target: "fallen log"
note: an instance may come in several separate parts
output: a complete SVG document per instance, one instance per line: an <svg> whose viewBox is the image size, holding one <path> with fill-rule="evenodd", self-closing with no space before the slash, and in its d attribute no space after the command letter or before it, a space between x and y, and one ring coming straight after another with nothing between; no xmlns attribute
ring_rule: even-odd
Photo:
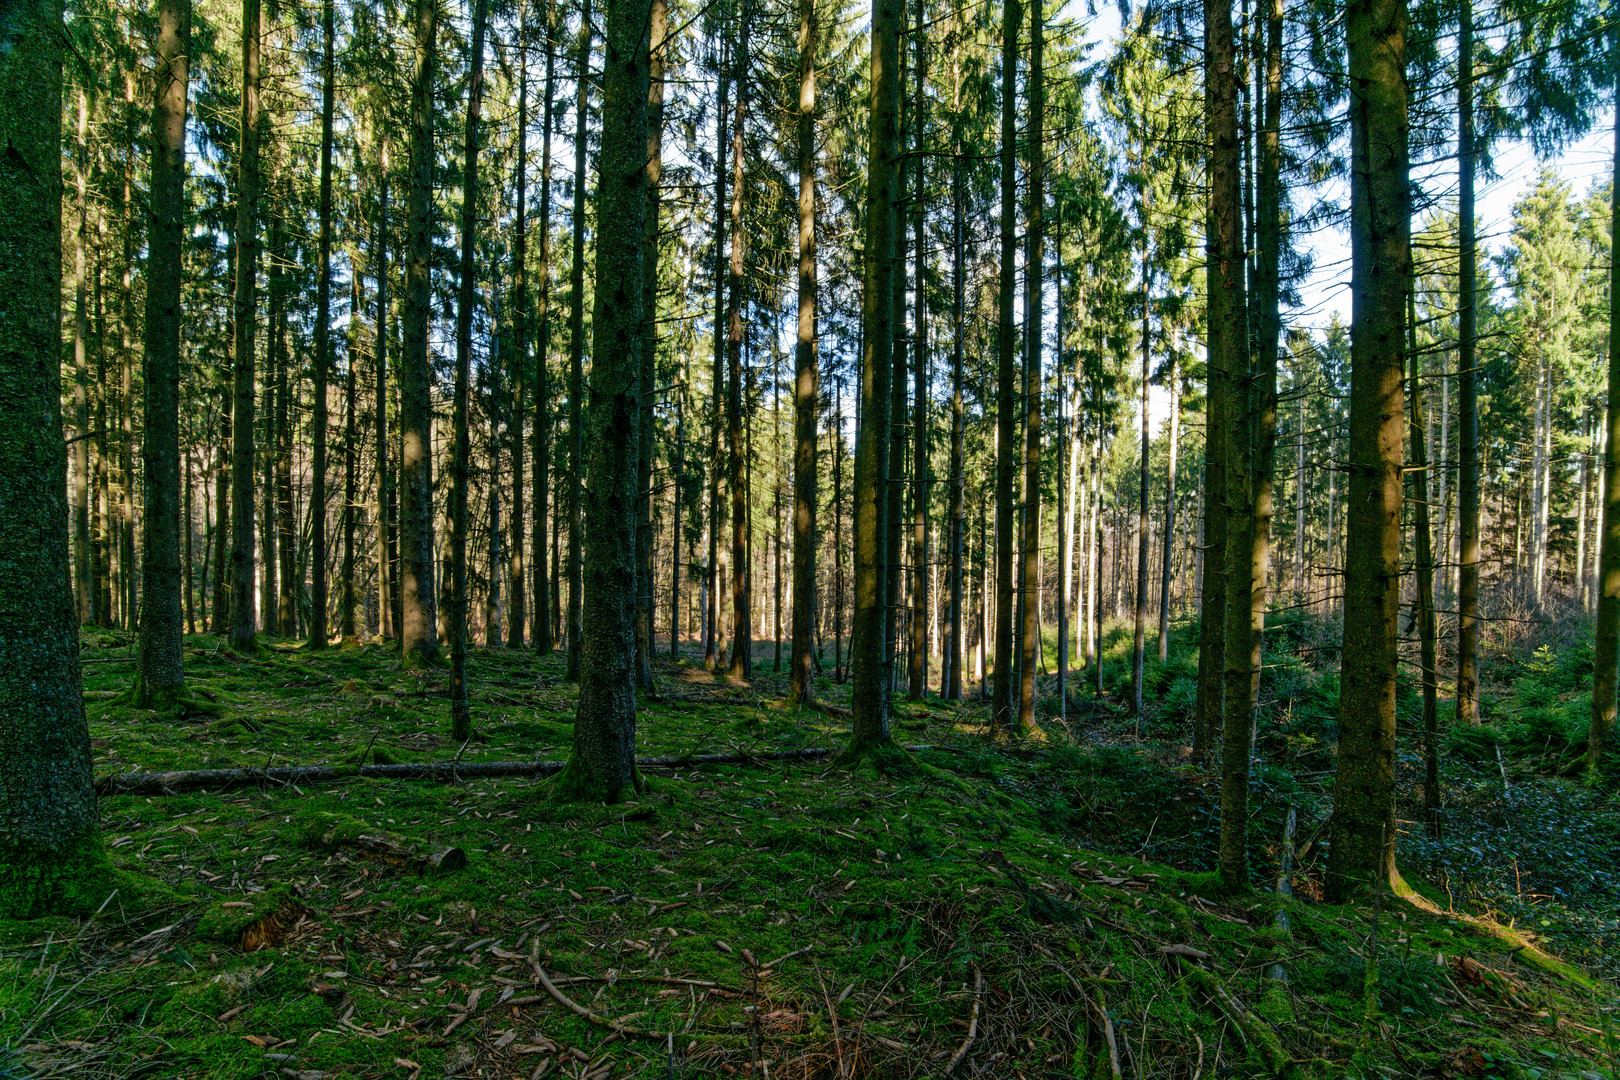
<svg viewBox="0 0 1620 1080"><path fill-rule="evenodd" d="M246 787L275 788L321 784L363 778L393 780L433 780L452 783L505 777L544 778L560 772L567 763L562 761L444 762L317 766L294 766L109 774L95 781L96 795L163 795L187 791L236 789ZM805 750L668 756L637 759L639 769L678 769L717 764L744 764L769 761L817 761L835 755L836 748L818 747ZM912 753L932 749L924 745L905 748Z"/></svg>

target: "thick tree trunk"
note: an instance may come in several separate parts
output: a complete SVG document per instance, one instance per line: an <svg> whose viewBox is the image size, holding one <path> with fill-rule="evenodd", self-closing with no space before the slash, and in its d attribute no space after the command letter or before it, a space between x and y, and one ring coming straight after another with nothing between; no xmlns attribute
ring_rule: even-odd
<svg viewBox="0 0 1620 1080"><path fill-rule="evenodd" d="M415 0L415 65L412 102L411 177L406 269L406 299L400 378L400 424L401 434L399 531L402 653L408 663L434 663L440 658L433 573L434 543L432 460L432 375L429 363L429 333L432 304L430 262L433 237L433 84L436 66L435 40L439 0Z"/></svg>
<svg viewBox="0 0 1620 1080"><path fill-rule="evenodd" d="M1352 380L1348 471L1350 475L1339 758L1326 892L1338 901L1392 874L1395 835L1394 766L1397 625L1399 600L1404 297L1410 281L1407 98L1405 79L1406 0L1354 0L1346 12L1351 84L1358 88L1351 101L1352 185Z"/></svg>
<svg viewBox="0 0 1620 1080"><path fill-rule="evenodd" d="M642 786L634 758L636 710L634 622L635 618L637 469L635 456L624 451L639 444L641 339L647 328L642 304L649 65L647 41L649 6L636 0L608 0L606 9L602 131L591 386L590 451L585 487L588 546L584 651L572 757L561 790L610 802Z"/></svg>
<svg viewBox="0 0 1620 1080"><path fill-rule="evenodd" d="M322 38L323 42L319 220L317 246L318 274L314 361L311 470L310 597L309 648L316 650L325 648L329 635L327 616L328 579L327 574L327 458L328 426L327 380L332 369L331 318L332 269L331 252L334 228L332 198L332 160L335 104L334 23L334 0L322 0Z"/></svg>
<svg viewBox="0 0 1620 1080"><path fill-rule="evenodd" d="M185 228L184 161L191 12L189 0L166 0L158 6L156 90L152 121L152 152L144 358L145 410L142 454L146 489L143 536L143 602L135 692L136 703L159 708L171 706L184 690L179 554L179 442L180 306ZM52 242L39 253L0 261L5 272L28 266L25 279L6 287L7 298L25 296L24 282L49 283L48 315L41 320L7 319L20 335L25 326L49 326L49 347L40 344L35 355L50 358L50 400L56 401L57 282L38 270L59 247L54 221L59 203L54 180L48 190ZM60 69L49 62L58 55L59 17L37 28L51 40L39 43L38 52L0 52L0 64L41 84L15 82L9 89L23 102L60 84ZM23 736L34 707L60 709L62 717L83 716L75 686L71 703L49 702L42 693L16 703L17 717L6 729ZM27 611L38 632L54 631L36 608L53 590L19 583L29 603L3 606L6 611ZM7 450L4 477L44 485L45 477L30 476L27 453L21 447ZM55 136L59 111L51 112L48 131L52 136L34 174L55 177L59 169ZM47 424L56 414L30 416L20 408L12 414L19 435ZM18 648L7 670L22 678L31 650ZM19 568L54 572L47 559L6 559ZM0 371L19 374L29 369L17 353ZM52 552L57 530L33 541ZM18 220L0 235L24 236L24 222ZM70 753L44 775L76 765ZM35 505L19 496L5 499L7 507ZM72 830L78 812L69 801L64 807ZM22 191L20 178L2 186L7 194ZM14 143L35 134L19 126ZM30 56L44 66L40 73L31 72ZM125 417L133 407L126 382ZM75 656L54 660L76 668ZM45 18L46 6L35 7L36 18ZM43 750L50 741L30 735ZM76 671L57 676L78 682ZM19 116L17 109L5 110L7 120ZM125 470L126 512L130 474ZM129 560L122 562L126 575L133 569ZM74 723L76 742L83 720Z"/></svg>
<svg viewBox="0 0 1620 1080"><path fill-rule="evenodd" d="M816 614L817 474L816 420L819 409L819 375L816 342L817 320L816 171L815 151L817 26L814 0L799 0L799 96L797 122L798 222L798 313L795 358L795 402L793 568L789 703L808 704L814 701L812 658L814 623Z"/></svg>
<svg viewBox="0 0 1620 1080"><path fill-rule="evenodd" d="M61 118L64 27L61 3L50 0L8 7L0 34L0 93L6 102L0 135L8 150L0 165L0 289L7 306L0 328L0 419L0 566L0 644L8 661L0 671L0 783L7 807L0 825L0 917L25 918L38 914L89 914L105 896L86 874L100 861L96 805L91 786L90 740L82 701L77 628L70 567L66 448L62 438L59 304L61 300ZM154 117L156 144L153 241L174 255L173 267L150 277L149 343L165 357L147 356L149 373L161 375L169 358L178 370L179 239L183 204L180 187L188 10L166 2L158 6L158 108ZM172 637L178 675L179 618L177 526L178 453L159 472L169 483L157 510L167 512L169 578L166 591L147 595L164 605L158 628ZM151 659L162 690L166 650L147 651L143 634L142 670ZM176 333L161 340L150 331L153 322Z"/></svg>
<svg viewBox="0 0 1620 1080"><path fill-rule="evenodd" d="M234 292L233 309L233 404L231 454L232 559L230 641L233 648L249 653L255 649L256 615L255 611L256 561L254 528L255 402L256 335L258 319L257 281L259 244L257 214L260 189L260 59L262 28L259 0L241 0L242 90L240 107Z"/></svg>
<svg viewBox="0 0 1620 1080"><path fill-rule="evenodd" d="M848 754L891 743L889 700L886 684L884 603L887 592L886 540L889 529L887 489L894 318L893 299L900 193L896 182L901 146L899 135L900 94L899 61L904 14L903 0L873 0L866 206L863 249L861 411L856 443L855 478L855 600L851 648L853 735Z"/></svg>

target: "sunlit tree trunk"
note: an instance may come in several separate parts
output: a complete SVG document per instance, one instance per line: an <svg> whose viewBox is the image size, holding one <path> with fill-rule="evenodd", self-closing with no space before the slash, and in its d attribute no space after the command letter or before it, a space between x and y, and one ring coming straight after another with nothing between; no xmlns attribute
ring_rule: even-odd
<svg viewBox="0 0 1620 1080"><path fill-rule="evenodd" d="M816 614L817 494L818 490L816 428L820 392L816 335L817 327L816 164L815 160L817 24L814 0L799 0L799 95L797 120L798 224L798 312L795 357L795 405L793 567L789 702L808 704L814 700L812 661L814 622Z"/></svg>
<svg viewBox="0 0 1620 1080"><path fill-rule="evenodd" d="M574 140L574 170L573 181L569 377L569 473L576 478L583 475L585 455L584 368L584 281L585 185L587 158L588 75L593 39L591 1L584 1L576 62L578 94ZM577 482L564 485L568 493L569 521L567 560L568 583L566 680L580 680L582 620L582 503L584 495Z"/></svg>
<svg viewBox="0 0 1620 1080"><path fill-rule="evenodd" d="M326 555L328 423L327 382L332 369L331 318L332 267L331 252L334 229L332 198L332 162L335 102L334 29L334 0L322 0L322 39L323 43L319 221L317 247L318 273L314 368L314 400L311 420L313 449L311 459L310 601L309 648L324 649L329 637L327 617L328 584Z"/></svg>
<svg viewBox="0 0 1620 1080"><path fill-rule="evenodd" d="M1000 244L997 314L997 363L996 400L997 422L995 513L996 547L995 567L996 589L991 729L998 738L1010 737L1014 729L1012 669L1014 587L1013 556L1016 408L1016 330L1013 319L1016 261L1017 143L1016 75L1021 7L1017 0L1004 0L1001 55Z"/></svg>

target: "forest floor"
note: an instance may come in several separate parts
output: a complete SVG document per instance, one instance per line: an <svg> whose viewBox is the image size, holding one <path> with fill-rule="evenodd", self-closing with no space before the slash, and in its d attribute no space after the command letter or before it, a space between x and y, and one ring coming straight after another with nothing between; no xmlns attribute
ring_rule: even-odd
<svg viewBox="0 0 1620 1080"><path fill-rule="evenodd" d="M0 1077L591 1077L1146 1077L1307 1076L1599 1078L1620 1076L1620 825L1612 776L1594 788L1554 775L1581 710L1581 662L1546 650L1493 660L1489 728L1448 738L1444 840L1403 819L1399 860L1414 893L1352 907L1321 904L1319 844L1329 800L1336 687L1304 623L1272 633L1250 835L1256 890L1224 894L1209 871L1218 827L1218 778L1185 757L1192 650L1149 667L1147 716L1083 690L1043 741L997 748L978 703L898 702L898 737L929 749L848 772L814 760L650 769L640 801L609 807L553 803L543 779L443 783L353 778L337 783L102 798L107 848L130 882L92 919L0 924ZM254 658L231 655L213 636L187 639L190 686L219 713L165 720L120 703L134 645L123 633L85 634L85 680L97 773L299 764L566 759L575 697L557 656L475 650L469 680L482 742L450 744L443 672L412 673L380 646L309 651L272 640ZM766 645L746 686L688 664L658 664L658 694L642 703L638 742L645 757L842 745L847 719L786 709ZM1273 891L1287 810L1299 816L1293 899ZM1404 729L1400 741L1403 808L1415 806L1419 743ZM1110 675L1124 676L1122 632L1109 637ZM452 844L467 856L433 868L422 856ZM847 705L847 688L821 683L822 698ZM1412 688L1402 686L1403 725L1417 714Z"/></svg>

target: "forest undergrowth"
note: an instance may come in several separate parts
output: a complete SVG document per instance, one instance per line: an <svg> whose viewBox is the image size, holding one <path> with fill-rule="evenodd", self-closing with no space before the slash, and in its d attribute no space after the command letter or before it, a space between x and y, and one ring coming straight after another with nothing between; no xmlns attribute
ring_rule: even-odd
<svg viewBox="0 0 1620 1080"><path fill-rule="evenodd" d="M1318 619L1279 617L1270 633L1249 835L1254 891L1224 892L1211 872L1218 828L1218 776L1188 761L1186 743L1196 651L1180 628L1168 664L1148 663L1146 713L1130 717L1123 681L1101 696L1077 674L1062 719L1053 681L1043 681L1046 741L1005 747L988 742L983 705L897 701L897 737L916 751L844 771L818 761L762 761L763 752L843 745L847 688L819 683L832 712L788 711L765 644L746 686L688 664L660 663L639 719L641 756L742 753L741 764L651 768L640 800L610 807L553 802L545 780L400 781L370 780L102 798L105 843L127 881L93 919L0 923L0 1077L591 1077L1154 1077L1293 1076L1595 1078L1620 1076L1620 832L1612 774L1595 784L1557 774L1590 706L1590 641L1527 643L1490 658L1486 728L1443 732L1446 805L1439 839L1422 826L1417 689L1401 686L1399 863L1412 892L1349 908L1318 901L1338 703L1331 634ZM559 657L477 650L469 673L479 740L449 742L443 671L407 672L395 652L367 646L316 653L278 641L240 657L211 636L186 639L196 716L161 720L124 702L134 643L100 630L84 636L85 683L98 777L137 771L375 762L565 760L575 698ZM1105 636L1105 683L1126 678L1126 630ZM1275 891L1288 812L1298 819L1288 898Z"/></svg>

